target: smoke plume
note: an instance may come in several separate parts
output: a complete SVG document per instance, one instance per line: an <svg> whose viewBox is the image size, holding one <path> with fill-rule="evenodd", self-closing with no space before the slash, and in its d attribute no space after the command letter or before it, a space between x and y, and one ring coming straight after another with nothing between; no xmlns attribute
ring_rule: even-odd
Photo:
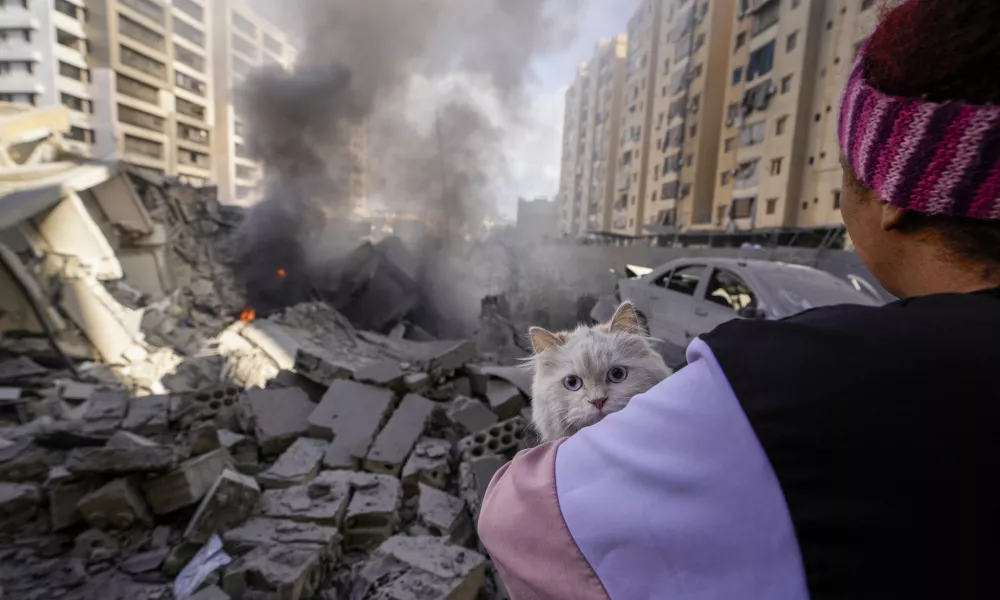
<svg viewBox="0 0 1000 600"><path fill-rule="evenodd" d="M300 17L300 53L293 73L276 68L260 70L247 80L236 109L246 125L250 153L265 164L264 199L253 211L244 231L245 245L241 273L255 302L265 310L304 300L320 270L328 268L332 258L345 255L359 239L344 222L351 209L345 176L358 166L347 149L362 125L367 134L367 199L370 207L417 213L434 226L424 244L416 249L428 291L455 285L448 263L461 254L460 247L493 211L506 175L504 151L505 124L525 123L532 61L540 54L557 50L573 39L577 0L299 0L282 4ZM436 293L434 299L445 311L463 295ZM288 279L276 283L274 273L279 269L288 270Z"/></svg>

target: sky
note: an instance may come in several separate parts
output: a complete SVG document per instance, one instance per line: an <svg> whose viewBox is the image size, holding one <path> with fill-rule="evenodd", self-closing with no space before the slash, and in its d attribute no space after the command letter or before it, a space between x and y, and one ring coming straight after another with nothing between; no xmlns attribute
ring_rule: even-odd
<svg viewBox="0 0 1000 600"><path fill-rule="evenodd" d="M539 196L555 197L559 184L565 91L573 81L578 63L592 57L595 44L602 37L609 37L625 31L627 21L641 0L579 0L582 8L577 17L577 35L572 43L557 53L536 57L533 74L527 90L531 103L528 122L522 126L508 127L505 149L510 173L504 182L498 182L499 209L505 217L515 218L518 197L533 198ZM281 25L288 15L282 13L276 0L249 0L249 4Z"/></svg>

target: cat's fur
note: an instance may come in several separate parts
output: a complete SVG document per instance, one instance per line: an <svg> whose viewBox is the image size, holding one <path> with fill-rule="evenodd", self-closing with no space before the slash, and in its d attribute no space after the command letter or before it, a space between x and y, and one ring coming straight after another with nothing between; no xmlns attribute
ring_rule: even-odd
<svg viewBox="0 0 1000 600"><path fill-rule="evenodd" d="M570 332L553 333L540 328L531 328L530 334L535 353L532 358L534 365L532 421L543 442L561 439L599 421L607 415L622 410L633 397L649 390L671 374L659 353L652 348L648 335L641 326L631 302L621 305L610 322L593 327L581 326ZM613 383L609 373L614 367L625 367L628 375L619 383ZM571 379L572 387L581 384L577 392L567 388L566 378L570 376L578 377L579 381Z"/></svg>

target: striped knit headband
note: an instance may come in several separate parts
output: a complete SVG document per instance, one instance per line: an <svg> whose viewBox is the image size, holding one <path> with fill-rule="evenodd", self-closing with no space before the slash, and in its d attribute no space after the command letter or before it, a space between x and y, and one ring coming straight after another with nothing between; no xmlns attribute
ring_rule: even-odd
<svg viewBox="0 0 1000 600"><path fill-rule="evenodd" d="M941 214L982 219L1000 219L1000 105L972 105L957 101L938 103L884 94L866 83L863 65L868 43L859 51L843 95L839 118L839 142L843 156L859 180L883 200L911 211L928 214Z"/></svg>

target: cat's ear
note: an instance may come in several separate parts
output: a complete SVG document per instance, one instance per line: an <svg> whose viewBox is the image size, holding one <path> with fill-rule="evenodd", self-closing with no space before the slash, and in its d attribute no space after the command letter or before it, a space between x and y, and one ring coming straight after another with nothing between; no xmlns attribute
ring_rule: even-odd
<svg viewBox="0 0 1000 600"><path fill-rule="evenodd" d="M617 310L608 325L609 332L622 332L637 335L642 335L646 333L639 321L638 316L632 303L626 300Z"/></svg>
<svg viewBox="0 0 1000 600"><path fill-rule="evenodd" d="M529 333L535 354L540 354L544 351L562 346L566 342L558 335L539 327L531 327Z"/></svg>

